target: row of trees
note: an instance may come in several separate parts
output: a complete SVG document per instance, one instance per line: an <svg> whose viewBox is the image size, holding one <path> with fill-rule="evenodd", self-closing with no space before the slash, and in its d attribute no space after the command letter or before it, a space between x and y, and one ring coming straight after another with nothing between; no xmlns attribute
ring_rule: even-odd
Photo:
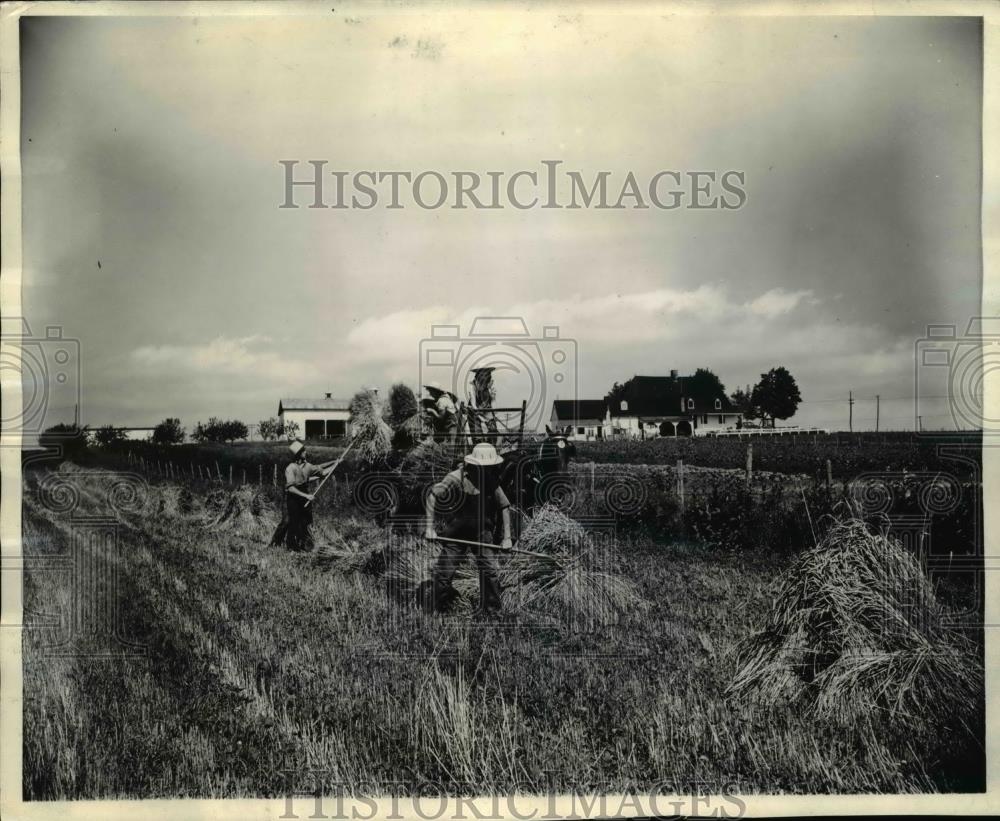
<svg viewBox="0 0 1000 821"><path fill-rule="evenodd" d="M763 424L774 427L776 420L789 418L794 415L801 401L801 396L795 379L785 367L779 366L762 374L759 382L752 387L739 388L729 396L737 410L741 412L745 421L759 420ZM685 378L686 391L691 394L702 395L726 395L726 389L720 378L708 368L698 368L693 375ZM616 382L604 399L613 407L617 407L626 394L626 384Z"/></svg>

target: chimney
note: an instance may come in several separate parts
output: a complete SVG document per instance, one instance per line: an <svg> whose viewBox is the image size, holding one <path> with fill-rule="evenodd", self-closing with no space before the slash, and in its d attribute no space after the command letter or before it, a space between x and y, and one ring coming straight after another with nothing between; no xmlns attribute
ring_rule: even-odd
<svg viewBox="0 0 1000 821"><path fill-rule="evenodd" d="M676 381L678 377L678 372L675 368L670 370L670 375L671 379Z"/></svg>
<svg viewBox="0 0 1000 821"><path fill-rule="evenodd" d="M325 398L327 399L331 399L332 397L332 393L328 392L325 393Z"/></svg>

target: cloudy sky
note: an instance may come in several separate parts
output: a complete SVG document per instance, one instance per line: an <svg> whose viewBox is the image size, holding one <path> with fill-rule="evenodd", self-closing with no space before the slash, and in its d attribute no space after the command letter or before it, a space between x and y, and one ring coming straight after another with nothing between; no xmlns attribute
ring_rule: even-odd
<svg viewBox="0 0 1000 821"><path fill-rule="evenodd" d="M797 377L805 400L795 422L846 428L848 390L855 391L855 427L873 422L872 396L882 394L882 427L911 425L915 343L929 323L966 323L980 303L981 29L977 20L953 18L700 18L591 12L569 17L543 7L530 12L402 12L302 18L39 18L23 20L24 312L35 329L58 323L82 344L84 423L150 425L171 414L190 425L213 414L253 421L275 413L280 395L348 395L360 387L417 381L420 344L435 323L469 323L477 315L520 315L534 333L551 324L576 343L578 395L597 398L629 376L711 367L731 390L782 364ZM600 170L647 179L659 170L744 170L748 201L741 210L562 210L282 209L284 159L322 159L338 170L541 171L541 160L559 159L588 178ZM502 398L513 399L522 388L501 382Z"/></svg>

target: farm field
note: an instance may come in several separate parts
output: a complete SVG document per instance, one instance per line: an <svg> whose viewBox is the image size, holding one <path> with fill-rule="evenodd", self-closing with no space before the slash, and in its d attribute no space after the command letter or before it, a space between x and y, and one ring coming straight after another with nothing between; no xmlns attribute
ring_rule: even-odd
<svg viewBox="0 0 1000 821"><path fill-rule="evenodd" d="M681 519L665 494L650 493L620 524L611 570L632 585L642 601L589 631L578 631L551 612L523 611L507 596L507 617L495 622L426 614L390 595L385 569L368 560L385 532L341 484L318 504L315 553L295 553L265 545L277 520L277 490L152 476L134 492L116 491L114 471L68 463L26 472L23 512L25 552L34 558L64 555L78 543L79 522L110 518L117 527L115 593L125 640L145 648L145 655L109 660L92 655L107 650L107 635L73 636L73 655L56 655L57 628L26 629L24 645L24 798L277 796L315 784L290 784L288 772L321 773L326 784L368 793L410 792L423 786L446 792L618 791L631 787L709 785L709 791L733 793L974 791L983 788L982 729L974 721L943 731L937 717L873 710L863 718L817 717L803 702L737 698L726 691L741 671L739 646L756 630L775 597L775 581L791 563L789 542L813 543L800 510L773 548L757 543L750 549L711 537L722 528L748 527L747 513L725 510L725 521L690 504ZM26 561L25 613L88 611L109 591L71 588L68 577L33 567ZM572 516L596 515L606 495L600 487L579 495ZM324 545L350 543L356 550L324 551Z"/></svg>

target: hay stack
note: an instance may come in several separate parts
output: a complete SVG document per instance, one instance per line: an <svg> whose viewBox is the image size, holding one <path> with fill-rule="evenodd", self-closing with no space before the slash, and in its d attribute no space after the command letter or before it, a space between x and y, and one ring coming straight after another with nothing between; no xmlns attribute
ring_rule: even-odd
<svg viewBox="0 0 1000 821"><path fill-rule="evenodd" d="M646 602L631 581L609 572L610 558L607 547L596 543L585 528L552 505L544 505L526 525L516 547L546 556L512 554L502 568L501 578L505 589L517 588L516 602L521 606L540 611L577 627L617 622L626 612L645 607Z"/></svg>
<svg viewBox="0 0 1000 821"><path fill-rule="evenodd" d="M383 406L376 393L370 390L362 390L355 394L350 403L350 419L352 443L359 458L371 466L383 462L392 450L392 430L383 418Z"/></svg>
<svg viewBox="0 0 1000 821"><path fill-rule="evenodd" d="M315 553L314 560L317 566L324 569L336 569L346 573L358 572L370 575L379 575L386 570L386 550L384 531L365 520L355 517L350 517L330 527L323 526L317 530L317 541L321 542Z"/></svg>
<svg viewBox="0 0 1000 821"><path fill-rule="evenodd" d="M174 485L170 484L159 487L159 513L169 517L179 517L191 515L194 511L195 505L194 495L186 485Z"/></svg>
<svg viewBox="0 0 1000 821"><path fill-rule="evenodd" d="M409 608L418 605L418 588L429 584L440 547L414 534L395 537L391 548L386 555L387 561L384 578L388 596ZM478 578L471 558L458 568L451 582L459 597L450 605L449 612L454 615L468 615L472 612L474 600L478 593Z"/></svg>
<svg viewBox="0 0 1000 821"><path fill-rule="evenodd" d="M258 541L267 541L276 527L279 518L275 513L270 499L250 486L243 486L230 493L225 495L225 500L220 509L209 516L202 526L216 532L224 532ZM218 497L213 497L214 504Z"/></svg>
<svg viewBox="0 0 1000 821"><path fill-rule="evenodd" d="M456 468L462 457L453 444L433 441L429 439L418 444L404 456L398 469L400 477L398 485L401 502L401 511L422 512L425 495L433 484L439 481L448 473Z"/></svg>
<svg viewBox="0 0 1000 821"><path fill-rule="evenodd" d="M737 697L756 697L768 704L791 699L803 701L816 717L843 721L868 720L879 714L916 722L956 718L965 725L981 701L982 672L970 642L945 627L941 610L917 560L884 533L874 533L858 518L837 520L817 546L801 555L780 580L771 611L762 629L743 642L738 649L739 669L728 691Z"/></svg>

